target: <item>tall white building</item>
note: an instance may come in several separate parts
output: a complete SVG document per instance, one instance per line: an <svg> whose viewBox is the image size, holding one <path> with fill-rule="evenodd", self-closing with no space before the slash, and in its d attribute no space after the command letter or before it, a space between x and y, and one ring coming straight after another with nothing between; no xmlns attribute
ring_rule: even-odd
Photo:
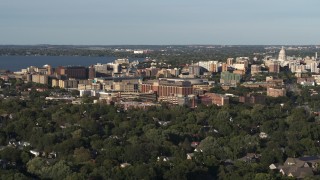
<svg viewBox="0 0 320 180"><path fill-rule="evenodd" d="M317 68L318 64L317 62L314 62L310 64L311 73L319 73L319 68Z"/></svg>
<svg viewBox="0 0 320 180"><path fill-rule="evenodd" d="M194 65L198 65L197 64L201 67L202 67L208 71L210 71L211 64L214 64L218 62L216 61L200 61L196 64L192 64Z"/></svg>

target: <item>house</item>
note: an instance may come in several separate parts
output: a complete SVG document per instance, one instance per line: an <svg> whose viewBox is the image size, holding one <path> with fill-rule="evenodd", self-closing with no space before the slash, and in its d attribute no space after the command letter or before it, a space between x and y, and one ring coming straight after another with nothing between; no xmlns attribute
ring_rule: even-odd
<svg viewBox="0 0 320 180"><path fill-rule="evenodd" d="M250 162L255 162L259 161L259 160L261 156L260 154L251 153L247 153L246 156L243 157L237 160L241 161L246 162L252 163Z"/></svg>
<svg viewBox="0 0 320 180"><path fill-rule="evenodd" d="M264 139L268 138L268 134L264 132L260 132L259 137L261 138L259 139Z"/></svg>
<svg viewBox="0 0 320 180"><path fill-rule="evenodd" d="M312 168L308 167L284 167L280 169L280 173L281 171L282 175L286 175L290 177L294 177L298 179L303 179L305 177L309 176L313 176L314 174L312 170Z"/></svg>
<svg viewBox="0 0 320 180"><path fill-rule="evenodd" d="M272 170L279 169L279 167L280 167L278 163L273 164L269 165L269 169Z"/></svg>
<svg viewBox="0 0 320 180"><path fill-rule="evenodd" d="M15 139L10 139L8 143L8 146L15 147L17 146L17 143Z"/></svg>
<svg viewBox="0 0 320 180"><path fill-rule="evenodd" d="M57 153L53 151L49 153L48 156L49 159L55 159L57 157Z"/></svg>
<svg viewBox="0 0 320 180"><path fill-rule="evenodd" d="M195 152L203 152L203 150L199 148L195 148L194 151Z"/></svg>
<svg viewBox="0 0 320 180"><path fill-rule="evenodd" d="M40 154L40 152L35 150L30 150L29 152L35 156L38 157Z"/></svg>
<svg viewBox="0 0 320 180"><path fill-rule="evenodd" d="M162 126L166 126L170 124L172 122L170 121L158 121L158 124Z"/></svg>
<svg viewBox="0 0 320 180"><path fill-rule="evenodd" d="M121 166L119 167L124 168L128 166L131 166L131 164L127 163L123 163L119 165Z"/></svg>
<svg viewBox="0 0 320 180"><path fill-rule="evenodd" d="M18 144L20 146L25 147L30 146L32 145L28 142L23 141L19 141Z"/></svg>
<svg viewBox="0 0 320 180"><path fill-rule="evenodd" d="M201 143L199 142L192 142L191 145L191 147L195 148Z"/></svg>
<svg viewBox="0 0 320 180"><path fill-rule="evenodd" d="M189 153L185 154L187 155L187 160L192 160L194 156L194 153Z"/></svg>
<svg viewBox="0 0 320 180"><path fill-rule="evenodd" d="M173 159L173 157L159 156L158 155L157 160L158 162L162 161L163 162L167 162Z"/></svg>
<svg viewBox="0 0 320 180"><path fill-rule="evenodd" d="M308 176L313 176L315 171L320 163L320 156L304 156L306 157L294 158L287 158L287 159L283 165L284 166L273 164L272 164L268 167L273 170L279 170L279 172L283 175L290 176L288 177L293 177L298 179L302 179Z"/></svg>

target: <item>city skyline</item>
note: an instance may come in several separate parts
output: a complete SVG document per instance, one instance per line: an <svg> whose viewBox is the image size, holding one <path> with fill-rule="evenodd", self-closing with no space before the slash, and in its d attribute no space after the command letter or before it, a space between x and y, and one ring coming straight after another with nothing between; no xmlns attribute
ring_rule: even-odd
<svg viewBox="0 0 320 180"><path fill-rule="evenodd" d="M241 1L229 0L221 2L205 0L200 2L178 0L173 2L166 0L159 2L152 2L144 0L138 1L108 1L96 0L88 2L83 0L65 2L61 0L50 2L44 2L39 0L27 1L20 1L0 2L0 20L2 24L2 36L1 45L25 45L44 44L75 45L186 45L194 44L235 45L316 45L320 43L317 39L319 26L317 22L320 16L320 12L316 10L320 5L319 1L312 0L304 1L292 0L257 2L253 0L245 0Z"/></svg>

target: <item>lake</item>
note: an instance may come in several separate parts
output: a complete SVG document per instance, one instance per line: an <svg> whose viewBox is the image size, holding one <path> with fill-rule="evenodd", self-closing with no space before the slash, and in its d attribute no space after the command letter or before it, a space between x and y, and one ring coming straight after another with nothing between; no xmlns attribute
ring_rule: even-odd
<svg viewBox="0 0 320 180"><path fill-rule="evenodd" d="M52 66L52 67L63 66L88 66L99 63L105 64L106 63L112 62L118 58L114 57L102 57L80 56L0 56L0 69L3 69L13 71L19 71L26 68L30 66L42 67L44 65L48 64ZM130 62L136 60L141 61L145 59L140 58L129 58Z"/></svg>

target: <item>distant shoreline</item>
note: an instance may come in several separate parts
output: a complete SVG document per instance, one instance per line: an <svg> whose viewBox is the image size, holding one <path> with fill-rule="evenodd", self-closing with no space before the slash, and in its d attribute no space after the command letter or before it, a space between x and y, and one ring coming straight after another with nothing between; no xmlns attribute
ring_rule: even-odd
<svg viewBox="0 0 320 180"><path fill-rule="evenodd" d="M0 56L0 69L5 70L14 71L12 72L19 71L26 68L30 66L42 67L44 65L48 64L52 66L52 67L63 66L88 66L99 63L108 63L112 62L118 58L111 56L100 57L88 56L33 56L29 55L31 56ZM129 58L130 61L135 60L140 60L138 61L144 60L141 58Z"/></svg>

